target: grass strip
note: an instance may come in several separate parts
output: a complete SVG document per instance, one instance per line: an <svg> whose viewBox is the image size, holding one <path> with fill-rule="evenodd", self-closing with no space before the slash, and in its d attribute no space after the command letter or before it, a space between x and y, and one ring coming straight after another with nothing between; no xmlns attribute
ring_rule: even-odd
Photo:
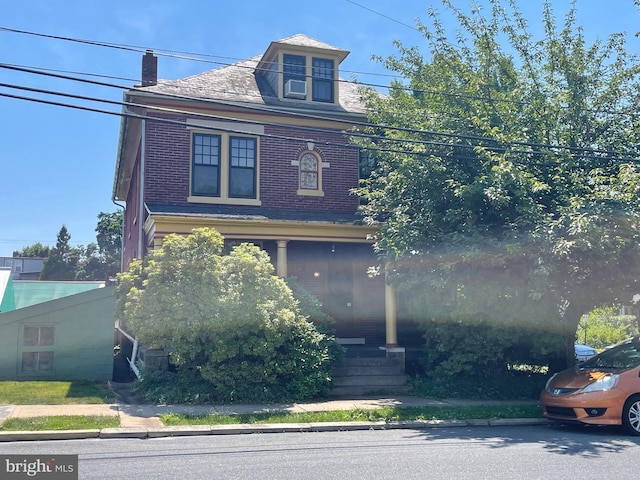
<svg viewBox="0 0 640 480"><path fill-rule="evenodd" d="M202 425L292 423L332 422L349 421L385 421L440 420L495 419L508 418L538 418L543 416L539 406L529 405L521 406L488 406L422 407L383 407L372 409L359 409L319 412L292 413L288 412L276 412L226 415L222 414L193 415L170 413L164 414L160 418L164 426L191 425Z"/></svg>
<svg viewBox="0 0 640 480"><path fill-rule="evenodd" d="M98 404L111 403L115 401L113 393L109 389L106 383L100 383L84 381L0 381L0 404L29 405L78 404Z"/></svg>
<svg viewBox="0 0 640 480"><path fill-rule="evenodd" d="M0 431L32 431L55 430L87 430L120 427L120 418L116 416L44 416L42 417L14 418L10 418L4 421L0 426Z"/></svg>

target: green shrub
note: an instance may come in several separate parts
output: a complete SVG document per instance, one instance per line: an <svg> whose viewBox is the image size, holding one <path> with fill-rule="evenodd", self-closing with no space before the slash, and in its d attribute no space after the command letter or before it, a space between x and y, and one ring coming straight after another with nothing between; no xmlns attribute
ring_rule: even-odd
<svg viewBox="0 0 640 480"><path fill-rule="evenodd" d="M179 398L183 401L194 402L203 400L221 402L280 401L302 400L325 395L330 387L330 373L341 349L333 337L317 329L300 311L299 304L284 280L273 274L273 267L266 252L251 244L236 245L225 255L223 238L214 229L200 228L187 236L167 235L162 246L142 262L135 262L129 272L119 275L118 306L121 317L146 347L167 348L171 353L171 362L176 368L176 374L145 375L140 386L142 392L150 397L172 402Z"/></svg>
<svg viewBox="0 0 640 480"><path fill-rule="evenodd" d="M424 376L416 377L411 380L412 393L421 397L443 399L451 398L460 399L470 399L523 400L537 400L548 379L547 375L541 372L507 372L493 377L459 376L452 376L428 377Z"/></svg>
<svg viewBox="0 0 640 480"><path fill-rule="evenodd" d="M153 403L162 404L203 404L215 402L214 394L212 385L201 377L197 371L184 368L177 372L163 371L157 371L145 373L142 379L137 381L136 392L146 400Z"/></svg>
<svg viewBox="0 0 640 480"><path fill-rule="evenodd" d="M433 321L422 324L425 340L423 353L420 364L425 375L430 378L441 377L460 376L482 378L493 378L507 373L512 364L523 364L535 366L545 366L550 353L558 349L561 338L553 334L513 325L505 325L490 321L474 319L458 319L457 321L441 322Z"/></svg>
<svg viewBox="0 0 640 480"><path fill-rule="evenodd" d="M259 327L246 325L217 332L215 340L206 346L208 361L199 368L200 375L212 384L215 398L221 402L276 401L301 401L328 394L330 386L330 375L336 359L339 354L338 345L333 338L320 333L307 320L294 318L286 319L281 318Z"/></svg>

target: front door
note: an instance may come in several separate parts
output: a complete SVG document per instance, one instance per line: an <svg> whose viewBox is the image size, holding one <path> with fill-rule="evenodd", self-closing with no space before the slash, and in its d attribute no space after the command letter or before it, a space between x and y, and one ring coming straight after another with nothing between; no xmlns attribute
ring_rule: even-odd
<svg viewBox="0 0 640 480"><path fill-rule="evenodd" d="M327 289L328 295L324 306L327 312L335 319L336 333L337 337L346 337L361 336L356 330L354 322L353 303L353 282L354 280L352 259L347 258L346 252L341 254L337 248L335 252L331 254L328 264L328 282Z"/></svg>

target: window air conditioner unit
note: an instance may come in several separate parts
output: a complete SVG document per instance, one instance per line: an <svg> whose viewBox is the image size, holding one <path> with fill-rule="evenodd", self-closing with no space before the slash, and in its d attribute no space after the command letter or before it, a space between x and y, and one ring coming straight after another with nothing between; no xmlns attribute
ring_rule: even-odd
<svg viewBox="0 0 640 480"><path fill-rule="evenodd" d="M299 80L289 79L285 84L285 98L293 98L302 99L306 98L307 83L303 80Z"/></svg>

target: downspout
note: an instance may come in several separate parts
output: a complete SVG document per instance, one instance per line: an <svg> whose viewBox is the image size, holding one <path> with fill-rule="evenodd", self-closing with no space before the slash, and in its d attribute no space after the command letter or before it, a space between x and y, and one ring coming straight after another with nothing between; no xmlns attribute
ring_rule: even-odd
<svg viewBox="0 0 640 480"><path fill-rule="evenodd" d="M140 179L139 183L140 187L139 194L138 231L138 258L142 259L144 255L143 254L144 238L143 240L144 230L143 226L144 220L144 196L145 188L144 190L145 180L145 159L146 127L146 120L143 118L141 129L141 147L140 170Z"/></svg>
<svg viewBox="0 0 640 480"><path fill-rule="evenodd" d="M123 271L124 269L124 241L125 235L124 237L125 225L125 206L118 203L112 197L112 203L118 207L122 209L123 213L122 217L121 230L121 245L120 266L120 270Z"/></svg>

